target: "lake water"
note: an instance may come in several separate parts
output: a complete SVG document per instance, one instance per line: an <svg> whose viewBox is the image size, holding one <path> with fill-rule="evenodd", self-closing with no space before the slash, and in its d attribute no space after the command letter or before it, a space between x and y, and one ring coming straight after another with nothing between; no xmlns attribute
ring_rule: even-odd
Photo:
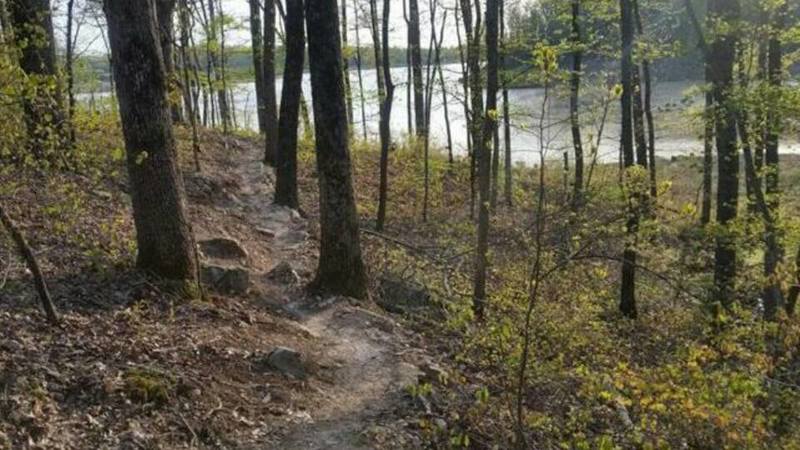
<svg viewBox="0 0 800 450"><path fill-rule="evenodd" d="M515 162L530 164L538 162L540 150L544 149L547 158L561 158L564 151L572 151L572 138L569 125L568 94L563 86L553 89L535 88L510 89L509 94L512 127L511 138L512 157ZM654 82L653 106L656 129L656 154L664 159L675 155L702 154L702 126L697 116L702 109L702 100L697 83L685 82ZM601 162L617 162L619 155L620 113L619 100L606 101L612 86L604 79L594 79L590 77L582 89L581 121L586 157L590 158L591 143L596 143L605 104L609 105L597 156ZM456 64L443 66L446 90L448 94L448 109L454 152L459 155L466 155L467 137L460 66ZM391 124L393 139L401 139L408 133L407 68L393 68L392 74L396 87ZM255 86L253 82L234 85L233 90L237 126L257 130L255 98ZM366 129L368 136L378 138L379 114L375 69L362 71L363 76ZM430 134L436 145L444 147L447 141L442 91L437 81L432 100ZM357 71L351 70L349 74L353 93L354 119L354 132L360 136L364 133ZM311 93L309 74L305 73L303 81L303 90L310 103ZM793 142L782 146L782 152L800 153L800 146ZM280 99L282 79L277 79L276 92ZM542 108L546 97L548 105Z"/></svg>
<svg viewBox="0 0 800 450"><path fill-rule="evenodd" d="M548 158L561 157L562 152L572 148L572 139L569 126L568 93L559 88L549 90L544 122L540 120L545 96L545 88L522 88L509 90L512 129L511 136L512 155L515 162L533 163L539 159L539 152L543 147ZM657 138L657 155L661 157L702 152L701 126L695 117L700 107L697 86L689 82L669 82L655 84L653 99ZM448 98L448 112L454 150L456 154L466 154L467 133L463 102L460 65L444 65L443 70ZM586 153L588 158L590 142L596 142L603 110L603 98L607 98L610 89L605 80L590 81L582 93L582 119ZM399 139L408 132L407 73L406 68L394 68L392 74L396 87L391 124L394 139ZM618 159L620 124L618 99L610 103L602 140L598 149L598 158L602 161L613 161ZM255 130L257 126L254 83L244 83L233 87L238 125ZM362 71L364 90L367 135L377 138L379 113L375 69ZM442 91L437 80L432 101L430 135L436 145L445 146L447 141ZM363 132L357 71L350 71L350 79L353 92L354 130L360 137ZM310 78L306 73L303 82L304 93L310 98ZM279 78L276 89L280 98L282 82Z"/></svg>

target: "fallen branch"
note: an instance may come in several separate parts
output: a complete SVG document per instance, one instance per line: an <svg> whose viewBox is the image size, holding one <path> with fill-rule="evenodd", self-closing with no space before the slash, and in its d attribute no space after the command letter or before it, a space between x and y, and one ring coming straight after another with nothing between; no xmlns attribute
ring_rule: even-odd
<svg viewBox="0 0 800 450"><path fill-rule="evenodd" d="M58 325L59 320L44 278L39 265L33 252L22 234L0 204L0 221L9 232L19 252L25 261L34 279L35 286L41 301L42 307L46 315L48 322L53 325Z"/></svg>

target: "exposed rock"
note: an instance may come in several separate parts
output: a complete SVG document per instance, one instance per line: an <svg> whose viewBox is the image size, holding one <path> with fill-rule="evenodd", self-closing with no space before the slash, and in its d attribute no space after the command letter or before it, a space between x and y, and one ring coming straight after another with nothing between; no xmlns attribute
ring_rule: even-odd
<svg viewBox="0 0 800 450"><path fill-rule="evenodd" d="M256 231L262 235L268 238L274 238L276 235L275 231L271 229L267 228L256 228Z"/></svg>
<svg viewBox="0 0 800 450"><path fill-rule="evenodd" d="M200 240L198 243L201 253L207 258L229 260L247 260L249 254L236 240L228 238L210 238L212 239Z"/></svg>
<svg viewBox="0 0 800 450"><path fill-rule="evenodd" d="M292 285L300 282L300 277L288 262L284 261L273 268L268 274L269 279L284 284Z"/></svg>
<svg viewBox="0 0 800 450"><path fill-rule="evenodd" d="M448 374L446 370L439 366L434 363L428 362L418 366L422 373L419 378L419 383L445 383L448 378Z"/></svg>
<svg viewBox="0 0 800 450"><path fill-rule="evenodd" d="M250 284L250 272L246 269L239 266L203 265L201 271L201 276L203 283L218 292L226 294L243 294L248 291Z"/></svg>
<svg viewBox="0 0 800 450"><path fill-rule="evenodd" d="M297 379L305 379L307 375L306 367L300 353L292 349L285 347L277 347L266 356L266 365L271 369L279 372L287 376Z"/></svg>
<svg viewBox="0 0 800 450"><path fill-rule="evenodd" d="M379 296L377 300L378 305L389 312L398 313L406 313L432 306L430 294L426 288L416 283L402 280L390 277L381 277L379 288Z"/></svg>

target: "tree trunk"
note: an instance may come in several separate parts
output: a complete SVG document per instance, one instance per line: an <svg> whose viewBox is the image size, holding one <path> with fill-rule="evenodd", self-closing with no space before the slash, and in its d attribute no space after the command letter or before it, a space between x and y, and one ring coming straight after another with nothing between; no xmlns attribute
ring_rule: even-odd
<svg viewBox="0 0 800 450"><path fill-rule="evenodd" d="M373 31L376 49L376 68L378 76L378 85L380 101L380 138L381 142L379 198L378 213L376 223L376 229L381 232L385 225L388 196L388 162L391 143L391 117L395 88L391 74L389 35L389 29L390 1L383 0L382 33L379 39L378 34L376 0L370 0Z"/></svg>
<svg viewBox="0 0 800 450"><path fill-rule="evenodd" d="M114 72L127 155L127 163L138 249L137 264L139 268L168 279L197 281L197 274L194 241L185 207L185 197L182 179L179 171L167 97L167 81L158 36L154 3L150 0L106 0L104 4L114 62Z"/></svg>
<svg viewBox="0 0 800 450"><path fill-rule="evenodd" d="M361 254L358 220L352 182L348 127L342 73L342 59L339 35L337 2L328 0L308 0L306 4L306 17L316 140L316 150L320 196L320 226L321 230L319 266L311 289L329 294L348 296L363 299L367 297L367 277Z"/></svg>
<svg viewBox="0 0 800 450"><path fill-rule="evenodd" d="M359 8L357 2L358 0L354 0L354 14L356 25L355 29L356 45L356 58L357 72L359 87L359 96L362 127L363 139L367 141L367 132L365 102L362 68L362 56L361 49L359 17L358 12Z"/></svg>
<svg viewBox="0 0 800 450"><path fill-rule="evenodd" d="M265 88L264 81L263 45L262 32L261 9L259 0L249 0L250 12L250 26L253 64L255 76L255 86L257 110L258 129L261 134L266 133L266 113L264 99L264 92Z"/></svg>
<svg viewBox="0 0 800 450"><path fill-rule="evenodd" d="M219 108L219 117L224 130L227 133L230 122L230 112L226 93L223 85L222 66L224 63L224 55L216 49L212 48L209 53L209 64L213 67L214 80L216 84L216 97ZM217 17L215 2L218 0L208 0L208 10L207 39L214 43L220 43L220 37L217 33L218 28L223 21ZM212 125L214 115L212 113ZM213 109L213 99L212 101L212 111Z"/></svg>
<svg viewBox="0 0 800 450"><path fill-rule="evenodd" d="M415 105L415 126L417 136L422 137L428 134L425 124L424 92L422 70L421 40L420 35L420 16L418 0L409 0L409 26L408 33L411 58L411 69L413 73L414 107Z"/></svg>
<svg viewBox="0 0 800 450"><path fill-rule="evenodd" d="M67 86L68 114L69 144L71 148L75 145L76 135L74 123L76 106L76 102L74 92L74 60L75 56L74 48L74 44L77 39L74 32L74 12L75 0L68 0L67 5L66 30L65 67ZM0 5L0 7L4 7L4 5Z"/></svg>
<svg viewBox="0 0 800 450"><path fill-rule="evenodd" d="M624 167L626 170L636 165L634 150L633 107L634 85L633 75L634 67L633 60L634 30L632 0L620 0L622 40L621 76L622 90L621 103L622 107L621 146ZM639 223L639 206L636 192L630 192L626 189L628 205L625 248L623 253L620 300L620 312L628 318L636 318L638 314L636 300L635 282L637 253L636 248L636 239Z"/></svg>
<svg viewBox="0 0 800 450"><path fill-rule="evenodd" d="M178 12L180 28L180 54L185 94L186 112L189 119L192 132L192 144L195 169L198 173L202 170L199 158L200 151L198 131L197 123L198 117L196 113L198 104L197 105L196 97L192 94L190 86L189 69L190 62L188 54L189 40L189 34L191 33L190 14L186 0L180 0L178 7Z"/></svg>
<svg viewBox="0 0 800 450"><path fill-rule="evenodd" d="M276 172L276 180L275 203L295 209L299 208L299 199L297 181L297 148L300 100L302 92L302 80L304 68L305 44L303 0L288 0L285 27L286 38L285 40L286 56L279 121Z"/></svg>
<svg viewBox="0 0 800 450"><path fill-rule="evenodd" d="M475 185L475 161L473 149L473 123L470 111L470 93L469 88L470 82L468 57L465 56L461 36L461 15L464 15L463 23L466 31L471 29L472 24L466 21L471 19L470 11L460 14L462 7L469 5L469 1L460 1L456 3L456 17L455 24L460 62L462 70L462 76L463 106L467 132L467 151L470 162L470 218L474 217L475 202L476 198ZM467 46L471 45L471 38L469 34L467 37Z"/></svg>
<svg viewBox="0 0 800 450"><path fill-rule="evenodd" d="M23 100L26 127L28 132L28 149L38 159L46 158L57 159L62 157L53 154L60 146L63 135L63 119L61 89L57 77L56 50L50 0L12 0L9 5L15 44L20 50L19 66L28 77L31 91Z"/></svg>
<svg viewBox="0 0 800 450"><path fill-rule="evenodd" d="M407 133L409 137L414 133L414 122L415 118L414 114L413 85L412 69L411 50L412 44L411 46L410 34L411 24L408 11L407 0L403 0L402 3L403 13L403 17L406 27L407 32L406 34L405 65L406 77L406 107Z"/></svg>
<svg viewBox="0 0 800 450"><path fill-rule="evenodd" d="M765 142L766 184L766 206L772 220L767 223L765 235L766 244L765 257L765 275L768 281L764 294L765 304L765 311L768 318L774 318L783 301L776 274L779 266L783 261L785 251L780 233L774 222L779 214L781 193L779 183L779 141L783 126L781 114L773 104L769 104L767 114L767 129ZM784 26L784 16L786 12L785 4L777 10L768 45L767 72L770 91L775 96L781 89L783 77L783 46L781 36Z"/></svg>
<svg viewBox="0 0 800 450"><path fill-rule="evenodd" d="M351 131L354 123L353 110L353 99L350 78L349 62L350 58L350 51L348 39L347 5L347 0L342 0L341 5L341 28L343 51L343 74L345 85L346 101L348 117L348 121Z"/></svg>
<svg viewBox="0 0 800 450"><path fill-rule="evenodd" d="M278 110L276 94L275 45L276 36L275 29L276 21L275 0L264 0L264 28L263 75L264 97L266 133L265 138L265 150L264 163L270 165L274 165L276 160L278 132Z"/></svg>
<svg viewBox="0 0 800 450"><path fill-rule="evenodd" d="M491 156L489 143L496 125L496 117L493 113L497 108L498 74L498 5L497 0L486 0L486 28L485 33L487 56L486 112L483 118L483 130L476 142L481 142L475 148L478 166L479 197L478 201L479 213L477 231L477 247L474 286L474 309L477 318L482 319L485 313L487 272L488 268L488 233L489 235ZM480 89L475 89L476 84L473 84L473 98L477 90L477 96L481 95ZM475 113L480 109L473 107L474 118L480 117ZM472 67L473 77L479 71ZM477 60L477 55L473 55L473 59ZM476 52L479 45L474 45Z"/></svg>
<svg viewBox="0 0 800 450"><path fill-rule="evenodd" d="M177 92L180 84L175 68L174 53L174 28L173 17L176 4L176 0L156 0L157 17L159 28L160 43L167 77L168 98L172 98L172 92ZM183 121L179 102L175 101L170 101L171 117L174 123L179 123Z"/></svg>
<svg viewBox="0 0 800 450"><path fill-rule="evenodd" d="M582 64L583 55L581 30L580 23L580 0L572 0L571 8L572 28L572 32L571 39L573 47L573 61L572 72L570 78L570 119L574 152L575 156L575 178L573 188L573 209L579 209L583 202L584 168L584 162L583 147L580 123L579 106Z"/></svg>
<svg viewBox="0 0 800 450"><path fill-rule="evenodd" d="M734 300L737 257L733 232L729 228L737 217L739 189L739 171L740 164L737 143L736 112L730 98L733 87L733 75L737 37L735 29L731 28L726 33L715 36L714 41L710 43L708 56L714 102L717 108L715 127L718 167L717 220L720 230L716 236L714 282L715 291L713 300L720 302L728 307ZM738 0L710 0L708 6L709 20L715 24L719 21L730 24L739 19L740 5Z"/></svg>
<svg viewBox="0 0 800 450"><path fill-rule="evenodd" d="M647 127L647 137L648 165L650 180L650 194L654 199L657 195L657 173L655 155L655 130L654 117L652 109L652 82L651 65L649 59L643 55L641 63L642 73L644 84L642 94L644 98L644 111ZM634 5L637 29L639 35L643 35L643 23L639 5L639 0L635 0Z"/></svg>

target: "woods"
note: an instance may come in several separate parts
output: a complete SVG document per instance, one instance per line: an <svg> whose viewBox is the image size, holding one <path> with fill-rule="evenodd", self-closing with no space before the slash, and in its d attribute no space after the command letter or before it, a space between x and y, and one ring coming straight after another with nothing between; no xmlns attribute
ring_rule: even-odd
<svg viewBox="0 0 800 450"><path fill-rule="evenodd" d="M800 177L800 3L796 0L337 0L0 0L0 326L8 332L0 340L0 448L355 448L472 448L699 448L792 449L800 442L800 326L796 314L800 285L800 189L795 181Z"/></svg>

